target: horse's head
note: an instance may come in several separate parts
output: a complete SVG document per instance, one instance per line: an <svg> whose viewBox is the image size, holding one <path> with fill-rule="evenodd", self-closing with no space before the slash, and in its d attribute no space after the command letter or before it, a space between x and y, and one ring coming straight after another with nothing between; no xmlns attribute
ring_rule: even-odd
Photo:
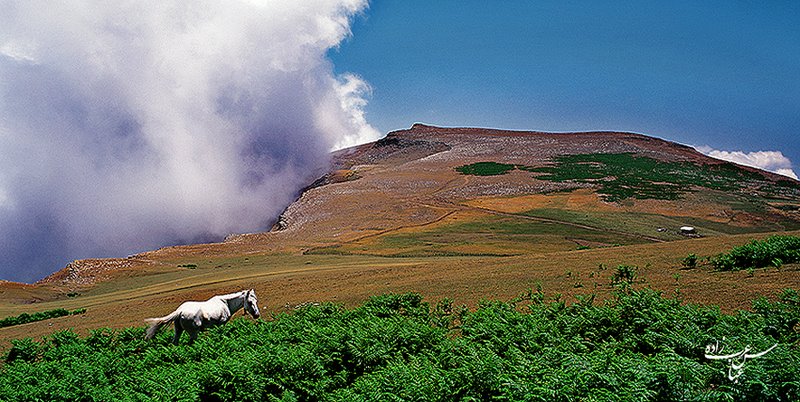
<svg viewBox="0 0 800 402"><path fill-rule="evenodd" d="M255 319L260 318L260 313L259 309L257 305L258 301L257 297L253 289L250 289L246 291L244 298L244 307L245 311L249 314Z"/></svg>

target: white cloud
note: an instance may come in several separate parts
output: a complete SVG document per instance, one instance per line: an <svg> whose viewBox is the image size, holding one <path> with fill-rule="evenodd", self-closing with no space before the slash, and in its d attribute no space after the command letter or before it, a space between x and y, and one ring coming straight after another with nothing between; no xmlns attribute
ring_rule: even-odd
<svg viewBox="0 0 800 402"><path fill-rule="evenodd" d="M296 196L296 192L327 167L328 152L333 148L378 139L378 133L366 120L363 112L369 85L351 73L336 77L325 53L350 35L350 19L367 7L367 0L239 1L144 1L122 2L81 1L67 2L0 0L0 133L4 139L0 154L0 203L15 206L0 213L0 279L34 280L63 266L69 259L109 255L122 255L171 243L213 239L229 233L259 231Z"/></svg>
<svg viewBox="0 0 800 402"><path fill-rule="evenodd" d="M367 82L352 74L345 74L337 80L335 86L340 108L346 112L347 122L352 126L359 127L359 130L346 135L342 138L334 145L334 149L339 149L371 141L378 138L380 134L378 131L367 123L364 108L367 103L365 96L371 95L371 88Z"/></svg>
<svg viewBox="0 0 800 402"><path fill-rule="evenodd" d="M11 42L8 42L0 45L0 56L7 57L15 61L19 62L36 63L35 52L30 44L23 44Z"/></svg>
<svg viewBox="0 0 800 402"><path fill-rule="evenodd" d="M741 151L727 151L717 150L707 146L694 147L700 152L714 158L732 162L747 166L753 167L772 172L796 179L798 178L792 167L792 162L779 151L758 151L746 153Z"/></svg>
<svg viewBox="0 0 800 402"><path fill-rule="evenodd" d="M794 179L797 180L798 178L797 174L791 169L789 168L779 168L774 170L775 173L783 175Z"/></svg>

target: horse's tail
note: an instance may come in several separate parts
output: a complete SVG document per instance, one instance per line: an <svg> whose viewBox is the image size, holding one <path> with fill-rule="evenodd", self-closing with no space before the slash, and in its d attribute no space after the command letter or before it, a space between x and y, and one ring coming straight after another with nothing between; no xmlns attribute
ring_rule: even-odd
<svg viewBox="0 0 800 402"><path fill-rule="evenodd" d="M149 324L149 328L147 329L145 339L152 339L155 335L163 326L172 322L179 316L179 311L177 310L172 313L164 317L158 318L149 318L144 320Z"/></svg>

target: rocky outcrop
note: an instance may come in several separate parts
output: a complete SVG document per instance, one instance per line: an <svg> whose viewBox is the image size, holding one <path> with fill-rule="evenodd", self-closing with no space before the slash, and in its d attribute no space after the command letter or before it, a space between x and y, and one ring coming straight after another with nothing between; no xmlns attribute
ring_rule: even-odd
<svg viewBox="0 0 800 402"><path fill-rule="evenodd" d="M50 275L35 283L37 285L53 285L62 286L68 288L78 288L88 286L108 278L111 272L130 268L135 264L137 265L148 264L148 261L140 259L135 256L131 256L127 258L99 259L88 259L72 261L61 270Z"/></svg>

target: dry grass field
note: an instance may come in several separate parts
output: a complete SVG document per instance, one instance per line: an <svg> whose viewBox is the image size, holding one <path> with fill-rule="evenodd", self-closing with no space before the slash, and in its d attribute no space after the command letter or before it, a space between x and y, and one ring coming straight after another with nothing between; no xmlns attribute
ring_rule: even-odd
<svg viewBox="0 0 800 402"><path fill-rule="evenodd" d="M311 188L286 210L271 232L231 236L223 243L172 247L119 259L78 261L34 285L0 283L0 318L58 308L86 308L86 313L0 329L0 349L8 348L10 339L41 336L70 327L81 333L103 327L142 326L144 318L167 315L184 300L203 300L213 295L254 287L266 312L279 312L307 302L335 301L351 306L379 293L419 291L430 302L447 297L473 308L482 298L507 300L539 284L547 295L573 300L574 295L596 293L601 298L612 292L611 277L618 264L638 266L635 287L651 287L672 295L677 290L686 302L719 305L723 311L747 309L754 298L774 295L786 288L800 289L800 266L789 264L782 267L733 272L717 272L705 263L694 269L683 269L681 262L690 252L707 258L749 241L778 233L800 234L800 186L777 176L742 168L747 178L738 189L692 186L678 199L629 198L609 203L597 190L615 176L593 181L543 179L541 175L520 168L500 175L464 175L455 168L479 162L496 162L533 169L550 166L556 156L598 153L642 156L666 163L686 163L714 167L720 164L686 147L645 136L623 133L546 134L473 129L444 129L418 125L409 130L391 134L384 140L335 153L332 174ZM696 226L700 237L679 235L679 226Z"/></svg>

